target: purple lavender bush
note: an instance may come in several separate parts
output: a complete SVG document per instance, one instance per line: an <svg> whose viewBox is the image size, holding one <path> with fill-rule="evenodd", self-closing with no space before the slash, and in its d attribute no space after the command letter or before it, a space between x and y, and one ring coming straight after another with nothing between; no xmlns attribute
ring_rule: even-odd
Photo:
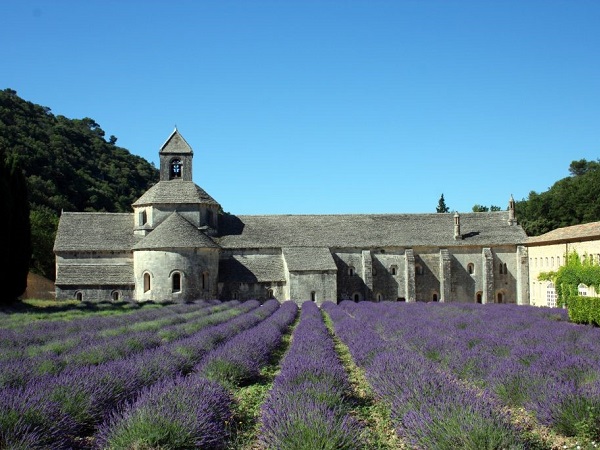
<svg viewBox="0 0 600 450"><path fill-rule="evenodd" d="M233 400L229 393L217 383L195 376L171 378L145 389L134 402L128 404L120 411L114 414L101 426L96 438L95 447L99 449L143 448L186 449L224 449L229 434L228 423L232 418L231 408Z"/></svg>
<svg viewBox="0 0 600 450"><path fill-rule="evenodd" d="M281 365L281 371L276 377L261 412L260 440L266 448L279 449L353 449L361 447L361 427L349 414L347 395L350 387L346 373L336 353L333 341L325 325L319 308L312 302L302 303L300 322L294 331L291 345Z"/></svg>
<svg viewBox="0 0 600 450"><path fill-rule="evenodd" d="M224 384L231 387L238 386L258 378L262 367L266 365L273 352L281 342L284 333L296 317L299 308L294 302L288 301L283 303L275 313L254 327L240 333L208 354L194 370L196 372L207 378Z"/></svg>

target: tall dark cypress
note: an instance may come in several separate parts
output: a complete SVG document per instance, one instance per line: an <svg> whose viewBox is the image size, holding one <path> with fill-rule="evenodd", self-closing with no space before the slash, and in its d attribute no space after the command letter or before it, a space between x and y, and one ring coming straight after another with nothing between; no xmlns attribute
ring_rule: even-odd
<svg viewBox="0 0 600 450"><path fill-rule="evenodd" d="M26 182L23 172L18 166L2 157L0 161L0 204L4 217L1 238L3 243L1 253L4 270L0 272L0 284L3 288L0 297L0 303L11 303L17 300L25 291L27 287L27 278L32 251L31 240L31 229L29 216L30 210Z"/></svg>

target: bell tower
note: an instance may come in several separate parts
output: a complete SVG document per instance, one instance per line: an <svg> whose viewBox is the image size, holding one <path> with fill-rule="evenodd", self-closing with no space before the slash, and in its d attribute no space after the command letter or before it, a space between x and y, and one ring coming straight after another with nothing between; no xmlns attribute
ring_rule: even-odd
<svg viewBox="0 0 600 450"><path fill-rule="evenodd" d="M192 164L193 152L191 148L176 128L159 150L160 168L160 181L178 180L187 181L192 181Z"/></svg>

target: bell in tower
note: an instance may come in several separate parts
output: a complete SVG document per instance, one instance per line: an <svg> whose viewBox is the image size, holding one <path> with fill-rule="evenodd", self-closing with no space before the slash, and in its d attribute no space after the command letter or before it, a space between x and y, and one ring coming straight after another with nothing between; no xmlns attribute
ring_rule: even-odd
<svg viewBox="0 0 600 450"><path fill-rule="evenodd" d="M190 146L181 135L176 128L173 132L162 146L159 152L160 166L160 181L177 180L192 181L192 164L193 152Z"/></svg>

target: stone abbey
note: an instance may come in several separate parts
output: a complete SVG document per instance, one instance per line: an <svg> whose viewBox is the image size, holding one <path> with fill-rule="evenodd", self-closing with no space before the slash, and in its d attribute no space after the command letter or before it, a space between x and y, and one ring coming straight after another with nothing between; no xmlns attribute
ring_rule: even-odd
<svg viewBox="0 0 600 450"><path fill-rule="evenodd" d="M160 180L132 204L133 213L63 212L60 219L54 249L56 260L55 298L91 301L190 301L200 299L238 300L275 298L279 300L314 301L320 304L327 300L381 301L386 300L529 304L529 267L526 233L516 221L512 196L506 211L475 213L292 215L236 215L224 213L219 203L192 180L193 150L176 129L159 150Z"/></svg>

